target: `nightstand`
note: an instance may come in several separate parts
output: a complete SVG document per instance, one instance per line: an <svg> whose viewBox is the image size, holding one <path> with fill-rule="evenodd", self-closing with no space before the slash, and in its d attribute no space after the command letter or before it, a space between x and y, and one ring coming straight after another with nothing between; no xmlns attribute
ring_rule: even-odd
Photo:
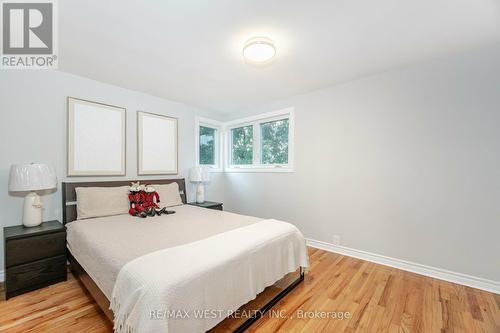
<svg viewBox="0 0 500 333"><path fill-rule="evenodd" d="M5 289L6 299L30 291L44 287L67 279L66 258L66 227L57 221L49 221L43 223L39 226L34 227L14 226L4 228L5 270Z"/></svg>
<svg viewBox="0 0 500 333"><path fill-rule="evenodd" d="M217 202L206 201L202 203L191 202L193 203L187 203L190 205L196 206L204 208L212 209L217 210L223 210L223 203Z"/></svg>

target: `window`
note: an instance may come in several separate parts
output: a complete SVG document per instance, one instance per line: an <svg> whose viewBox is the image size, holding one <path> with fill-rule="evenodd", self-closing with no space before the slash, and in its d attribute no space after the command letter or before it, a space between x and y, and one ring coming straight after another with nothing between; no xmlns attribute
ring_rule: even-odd
<svg viewBox="0 0 500 333"><path fill-rule="evenodd" d="M234 121L226 124L227 128L227 146L226 171L233 172L265 171L286 172L293 171L293 109L287 109Z"/></svg>
<svg viewBox="0 0 500 333"><path fill-rule="evenodd" d="M293 172L294 138L294 108L289 108L224 123L200 117L196 117L196 159L197 165L206 166L211 171L246 172Z"/></svg>
<svg viewBox="0 0 500 333"><path fill-rule="evenodd" d="M282 119L259 124L261 128L261 164L287 164L288 162L289 127L289 123L288 119Z"/></svg>
<svg viewBox="0 0 500 333"><path fill-rule="evenodd" d="M196 118L196 144L197 164L199 165L208 167L212 171L221 171L221 156L222 158L221 149L221 142L222 126L220 122L202 118Z"/></svg>
<svg viewBox="0 0 500 333"><path fill-rule="evenodd" d="M251 125L231 129L231 160L233 165L247 165L253 163L253 126Z"/></svg>
<svg viewBox="0 0 500 333"><path fill-rule="evenodd" d="M215 153L216 134L217 130L213 128L203 126L199 126L199 165L215 165Z"/></svg>

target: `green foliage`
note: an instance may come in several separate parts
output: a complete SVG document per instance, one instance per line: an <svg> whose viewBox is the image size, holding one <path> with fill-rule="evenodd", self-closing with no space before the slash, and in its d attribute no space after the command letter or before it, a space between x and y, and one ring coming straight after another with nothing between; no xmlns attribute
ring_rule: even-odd
<svg viewBox="0 0 500 333"><path fill-rule="evenodd" d="M288 164L289 128L289 123L288 119L281 119L260 124L261 140L261 164ZM253 125L246 126L235 128L231 130L232 146L232 165L249 165L253 164Z"/></svg>
<svg viewBox="0 0 500 333"><path fill-rule="evenodd" d="M251 126L247 126L231 129L232 141L232 164L237 165L245 165L253 163L253 126L249 125Z"/></svg>
<svg viewBox="0 0 500 333"><path fill-rule="evenodd" d="M216 131L215 129L202 126L200 126L199 131L199 160L201 165L215 165L215 139Z"/></svg>
<svg viewBox="0 0 500 333"><path fill-rule="evenodd" d="M288 164L288 151L289 123L288 119L273 121L261 124L261 164Z"/></svg>

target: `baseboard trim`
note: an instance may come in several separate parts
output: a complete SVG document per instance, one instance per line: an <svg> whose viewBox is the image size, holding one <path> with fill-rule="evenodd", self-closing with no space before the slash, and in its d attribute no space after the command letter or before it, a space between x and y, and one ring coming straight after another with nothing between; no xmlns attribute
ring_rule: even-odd
<svg viewBox="0 0 500 333"><path fill-rule="evenodd" d="M4 282L5 278L4 271L2 270L0 270L0 282Z"/></svg>
<svg viewBox="0 0 500 333"><path fill-rule="evenodd" d="M372 262L423 275L438 279L463 285L495 293L500 295L500 282L464 274L443 269L420 264L364 251L312 239L307 239L307 245L316 248L323 250L361 259Z"/></svg>

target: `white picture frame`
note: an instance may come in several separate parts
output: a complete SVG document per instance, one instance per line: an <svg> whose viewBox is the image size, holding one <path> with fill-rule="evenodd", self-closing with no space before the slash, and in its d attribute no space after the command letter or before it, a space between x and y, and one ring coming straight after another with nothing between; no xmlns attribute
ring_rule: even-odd
<svg viewBox="0 0 500 333"><path fill-rule="evenodd" d="M67 176L126 176L126 109L121 107L86 100L72 97L67 97Z"/></svg>
<svg viewBox="0 0 500 333"><path fill-rule="evenodd" d="M178 122L177 118L141 111L137 111L137 133L138 137L137 141L138 157L138 175L170 175L178 173Z"/></svg>

